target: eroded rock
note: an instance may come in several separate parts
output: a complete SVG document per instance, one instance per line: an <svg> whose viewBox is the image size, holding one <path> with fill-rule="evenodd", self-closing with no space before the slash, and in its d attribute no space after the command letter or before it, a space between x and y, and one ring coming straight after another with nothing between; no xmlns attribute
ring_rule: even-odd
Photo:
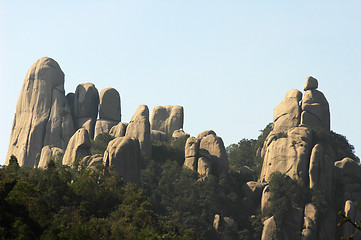
<svg viewBox="0 0 361 240"><path fill-rule="evenodd" d="M73 166L74 163L77 158L81 159L86 156L91 155L90 150L91 145L90 140L90 138L88 132L85 128L79 128L74 134L69 141L68 145L64 154L63 161L63 165Z"/></svg>
<svg viewBox="0 0 361 240"><path fill-rule="evenodd" d="M154 108L153 108L150 120L152 130L157 130L161 131L165 133L167 137L167 141L173 140L172 139L172 135L174 131L183 128L184 114L183 107L181 106L158 106Z"/></svg>
<svg viewBox="0 0 361 240"><path fill-rule="evenodd" d="M36 156L40 154L44 145L52 145L61 148L65 148L66 144L73 133L74 129L69 107L65 96L64 85L64 74L57 62L50 58L45 57L36 61L29 70L25 78L18 100L10 139L9 148L5 164L7 165L11 155L16 155L19 165L33 167L35 163Z"/></svg>
<svg viewBox="0 0 361 240"><path fill-rule="evenodd" d="M110 167L121 176L122 176L125 182L129 182L138 183L140 182L141 160L140 147L138 139L126 136L124 137L120 137L110 141L106 150L104 153L103 161L104 165Z"/></svg>
<svg viewBox="0 0 361 240"><path fill-rule="evenodd" d="M117 123L121 121L121 113L120 96L117 90L113 88L106 88L101 91L100 94L99 117L100 119L105 120L109 120Z"/></svg>

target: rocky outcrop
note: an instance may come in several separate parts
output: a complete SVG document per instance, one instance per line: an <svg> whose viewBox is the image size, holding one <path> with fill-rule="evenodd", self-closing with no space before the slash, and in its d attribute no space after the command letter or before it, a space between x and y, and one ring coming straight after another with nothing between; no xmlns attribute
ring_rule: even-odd
<svg viewBox="0 0 361 240"><path fill-rule="evenodd" d="M128 125L128 123L118 123L118 124L112 127L109 132L110 135L116 138L117 137L121 137L125 136L127 127Z"/></svg>
<svg viewBox="0 0 361 240"><path fill-rule="evenodd" d="M106 88L101 91L100 94L99 116L99 119L112 121L117 123L121 121L121 113L120 96L117 90L113 88Z"/></svg>
<svg viewBox="0 0 361 240"><path fill-rule="evenodd" d="M109 133L112 127L113 127L119 123L121 119L120 96L117 90L113 88L107 88L102 90L100 94L99 115L99 119L96 121L94 133L94 138L95 140L96 136L102 133Z"/></svg>
<svg viewBox="0 0 361 240"><path fill-rule="evenodd" d="M299 105L300 100L301 101L302 97L302 93L299 91L295 89L288 91L283 101L278 105L276 107L274 110L273 123L273 130L283 132L289 130L290 128L298 126L300 122L301 114L301 109Z"/></svg>
<svg viewBox="0 0 361 240"><path fill-rule="evenodd" d="M64 154L63 161L63 165L73 166L74 163L77 158L80 160L84 157L90 155L91 155L90 150L91 145L90 140L90 138L88 132L85 128L79 128L74 134L69 141L68 145Z"/></svg>
<svg viewBox="0 0 361 240"><path fill-rule="evenodd" d="M264 225L262 233L261 240L271 240L275 239L276 227L276 223L273 216L264 221L263 224Z"/></svg>
<svg viewBox="0 0 361 240"><path fill-rule="evenodd" d="M272 131L267 138L264 146L265 150L264 159L260 180L268 182L272 173L276 171L287 174L289 176L293 179L301 179L307 182L309 169L309 162L311 151L313 145L311 131L305 127L296 127L287 131L286 134L282 134Z"/></svg>
<svg viewBox="0 0 361 240"><path fill-rule="evenodd" d="M89 133L90 138L93 139L94 135L94 130L97 117L98 113L99 98L99 94L94 84L90 83L84 83L78 85L75 92L73 103L73 116L76 122L76 128L78 129L84 127Z"/></svg>
<svg viewBox="0 0 361 240"><path fill-rule="evenodd" d="M317 239L317 210L315 206L313 204L309 203L305 205L304 212L304 221L302 233L302 239L307 240Z"/></svg>
<svg viewBox="0 0 361 240"><path fill-rule="evenodd" d="M171 141L173 132L176 130L183 128L184 114L183 107L179 106L158 106L154 108L153 108L150 119L151 129L153 130L157 130L165 133L167 137L167 141Z"/></svg>
<svg viewBox="0 0 361 240"><path fill-rule="evenodd" d="M189 138L190 136L190 134L183 132L185 131L181 128L182 129L175 130L172 135L172 140L175 141L180 139L184 139L185 140Z"/></svg>
<svg viewBox="0 0 361 240"><path fill-rule="evenodd" d="M149 113L148 107L145 105L140 105L137 109L130 122L128 126L127 127L125 136L138 139L140 147L141 154L142 160L142 165L141 163L142 168L146 166L147 162L151 159L151 151L152 149L150 132Z"/></svg>
<svg viewBox="0 0 361 240"><path fill-rule="evenodd" d="M305 89L307 89L302 100L302 104L301 106L302 110L301 117L301 124L313 127L319 127L325 129L329 131L330 129L330 118L329 105L323 93L317 90L316 89L318 85L317 80L311 77L309 77L305 85ZM310 79L314 79L311 82Z"/></svg>
<svg viewBox="0 0 361 240"><path fill-rule="evenodd" d="M214 169L214 173L218 176L225 173L228 173L229 166L228 161L228 156L227 156L223 141L220 137L209 134L201 139L199 149L207 152L211 155L211 159L208 160L210 160L212 164L212 168Z"/></svg>
<svg viewBox="0 0 361 240"><path fill-rule="evenodd" d="M47 146L49 145L43 147L41 153L39 162L37 166L39 168L47 169L49 161L51 160L55 161L60 160L64 153L64 149L63 151L61 148L50 146Z"/></svg>
<svg viewBox="0 0 361 240"><path fill-rule="evenodd" d="M9 148L5 164L7 165L11 155L16 155L19 165L33 167L35 163L36 156L40 154L44 145L52 145L64 149L69 139L72 135L74 131L73 123L68 102L65 96L64 85L64 74L57 62L50 58L44 57L35 62L29 70L25 78L18 100L10 139Z"/></svg>
<svg viewBox="0 0 361 240"><path fill-rule="evenodd" d="M112 128L118 124L118 122L109 120L102 120L100 119L96 121L94 133L94 140L99 134L104 133L109 133Z"/></svg>
<svg viewBox="0 0 361 240"><path fill-rule="evenodd" d="M94 154L96 155L87 156L83 158L80 162L80 167L83 168L87 169L91 169L95 170L98 164L103 164L103 156L100 154Z"/></svg>
<svg viewBox="0 0 361 240"><path fill-rule="evenodd" d="M191 137L187 139L185 146L185 158L184 167L185 167L194 171L197 171L198 161L199 144L198 139L195 138L195 137Z"/></svg>
<svg viewBox="0 0 361 240"><path fill-rule="evenodd" d="M186 142L185 147L185 160L183 166L192 170L197 171L201 175L208 176L208 174L214 174L218 176L225 173L228 173L229 168L228 161L228 157L222 139L216 135L214 131L210 130L202 132L197 138L193 137L189 137Z"/></svg>
<svg viewBox="0 0 361 240"><path fill-rule="evenodd" d="M110 141L106 150L104 153L103 164L110 167L121 176L122 176L125 182L140 183L141 159L140 146L138 140L135 138L126 137L120 137Z"/></svg>

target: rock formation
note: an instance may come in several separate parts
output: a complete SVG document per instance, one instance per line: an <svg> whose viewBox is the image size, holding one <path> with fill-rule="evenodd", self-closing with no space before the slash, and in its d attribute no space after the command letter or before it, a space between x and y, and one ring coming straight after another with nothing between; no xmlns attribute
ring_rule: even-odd
<svg viewBox="0 0 361 240"><path fill-rule="evenodd" d="M273 130L283 132L288 130L291 128L299 125L301 116L301 109L299 105L300 100L301 101L302 97L302 93L299 91L295 89L291 90L289 90L286 95L284 100L278 105L276 107L274 110L273 123Z"/></svg>
<svg viewBox="0 0 361 240"><path fill-rule="evenodd" d="M117 90L113 88L106 88L101 91L100 95L99 116L99 120L96 121L94 135L94 139L101 133L109 133L109 132L113 126L117 125L121 120L120 96Z"/></svg>
<svg viewBox="0 0 361 240"><path fill-rule="evenodd" d="M73 103L73 117L75 120L75 124L77 129L84 127L89 133L90 138L93 139L94 135L94 130L97 117L98 113L99 95L97 90L94 84L90 83L84 83L78 85L75 92Z"/></svg>
<svg viewBox="0 0 361 240"><path fill-rule="evenodd" d="M15 155L20 166L28 166L33 167L35 162L36 157L41 151L43 146L50 145L65 149L67 143L74 132L74 128L69 105L65 96L64 85L64 74L57 62L50 58L44 57L35 62L29 70L25 78L18 100L10 140L9 148L5 164L7 165L11 155Z"/></svg>
<svg viewBox="0 0 361 240"><path fill-rule="evenodd" d="M97 165L102 164L103 164L103 156L100 154L97 154L93 155L89 155L83 158L80 162L80 167L84 167L86 169L91 169L95 170Z"/></svg>
<svg viewBox="0 0 361 240"><path fill-rule="evenodd" d="M182 129L175 130L172 135L172 140L175 141L179 139L185 139L185 140L189 138L190 136L190 134L183 132L185 131L181 128Z"/></svg>
<svg viewBox="0 0 361 240"><path fill-rule="evenodd" d="M42 148L39 162L37 165L38 168L41 168L46 169L48 165L49 160L55 160L53 161L60 160L64 153L64 149L63 151L61 148L49 146L47 145Z"/></svg>
<svg viewBox="0 0 361 240"><path fill-rule="evenodd" d="M116 138L109 143L107 148L104 154L103 160L103 164L110 167L121 176L122 176L125 182L130 182L139 183L140 181L141 160L140 147L138 139L126 136L122 137Z"/></svg>
<svg viewBox="0 0 361 240"><path fill-rule="evenodd" d="M63 165L73 166L74 163L77 158L81 159L86 156L91 155L90 150L91 145L90 140L90 138L88 132L85 128L79 128L74 134L69 141L68 145L64 154L63 161Z"/></svg>
<svg viewBox="0 0 361 240"><path fill-rule="evenodd" d="M188 168L194 171L197 171L198 160L199 144L198 139L195 138L195 137L191 137L187 139L185 146L185 158L184 167Z"/></svg>
<svg viewBox="0 0 361 240"><path fill-rule="evenodd" d="M303 97L301 106L302 110L301 117L301 124L306 125L313 127L320 127L325 129L329 131L330 129L330 118L329 105L323 93L317 90L318 84L317 80L313 77L309 77L306 82L304 87L305 91L304 97Z"/></svg>
<svg viewBox="0 0 361 240"><path fill-rule="evenodd" d="M207 174L214 174L218 176L228 172L229 165L228 164L228 159L224 145L222 139L216 135L214 131L209 130L203 132L199 134L197 138L193 137L189 137L186 142L185 147L185 156L184 167L188 168L194 171L196 171L201 175L209 176Z"/></svg>
<svg viewBox="0 0 361 240"><path fill-rule="evenodd" d="M146 164L151 158L151 151L152 149L150 132L149 113L149 108L145 105L140 105L131 119L129 124L127 127L125 136L138 139L140 147L142 160L142 165L141 163L142 168L147 165Z"/></svg>
<svg viewBox="0 0 361 240"><path fill-rule="evenodd" d="M127 127L128 125L128 123L118 123L118 124L112 127L109 132L110 135L116 138L117 137L121 137L125 136Z"/></svg>
<svg viewBox="0 0 361 240"><path fill-rule="evenodd" d="M179 106L158 106L154 108L153 107L152 113L150 119L151 129L153 130L157 130L165 133L168 141L172 140L172 135L174 131L183 128L183 120L184 116L183 107Z"/></svg>

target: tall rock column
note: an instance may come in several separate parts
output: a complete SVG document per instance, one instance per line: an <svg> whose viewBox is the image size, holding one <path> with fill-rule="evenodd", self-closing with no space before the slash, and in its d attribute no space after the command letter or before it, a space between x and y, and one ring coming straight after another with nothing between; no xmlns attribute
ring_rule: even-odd
<svg viewBox="0 0 361 240"><path fill-rule="evenodd" d="M120 96L117 90L113 88L106 88L101 91L100 96L99 114L99 118L96 122L95 126L94 139L101 133L108 133L111 129L114 126L118 124L121 120L121 113Z"/></svg>
<svg viewBox="0 0 361 240"><path fill-rule="evenodd" d="M89 83L78 84L74 97L73 104L73 115L76 127L77 130L82 127L86 129L89 133L91 140L94 136L94 132L95 124L97 117L98 113L99 97L98 91L93 83Z"/></svg>
<svg viewBox="0 0 361 240"><path fill-rule="evenodd" d="M131 119L129 124L126 129L126 134L125 136L138 139L140 146L142 161L142 165L141 163L142 168L146 166L147 161L151 159L151 156L152 148L150 131L149 114L149 110L147 106L145 105L140 105Z"/></svg>
<svg viewBox="0 0 361 240"><path fill-rule="evenodd" d="M16 155L20 166L28 166L33 167L37 156L45 145L52 145L64 149L68 141L74 132L74 128L69 106L65 96L64 85L64 74L56 61L48 57L44 57L36 61L29 70L25 78L18 100L10 140L8 152L5 164L7 165L11 155Z"/></svg>

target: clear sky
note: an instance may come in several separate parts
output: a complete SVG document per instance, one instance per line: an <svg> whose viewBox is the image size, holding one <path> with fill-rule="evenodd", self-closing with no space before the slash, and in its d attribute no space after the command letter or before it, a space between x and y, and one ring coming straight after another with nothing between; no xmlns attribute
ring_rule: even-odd
<svg viewBox="0 0 361 240"><path fill-rule="evenodd" d="M65 92L74 92L79 83L93 82L99 91L107 87L114 87L120 92L122 104L122 122L128 122L139 104L147 104L150 109L158 105L182 105L185 110L184 130L194 136L203 130L212 129L223 138L226 146L243 138L256 138L267 123L272 121L274 107L282 100L289 89L302 89L307 76L311 75L319 80L319 88L329 101L331 114L331 129L347 137L360 157L361 150L361 0L289 1L242 0L226 1L198 0L90 1L53 0L49 1L0 0L0 70L1 92L0 96L2 115L0 119L0 165L5 162L16 103L27 71L36 60L45 56L56 59L65 74Z"/></svg>

